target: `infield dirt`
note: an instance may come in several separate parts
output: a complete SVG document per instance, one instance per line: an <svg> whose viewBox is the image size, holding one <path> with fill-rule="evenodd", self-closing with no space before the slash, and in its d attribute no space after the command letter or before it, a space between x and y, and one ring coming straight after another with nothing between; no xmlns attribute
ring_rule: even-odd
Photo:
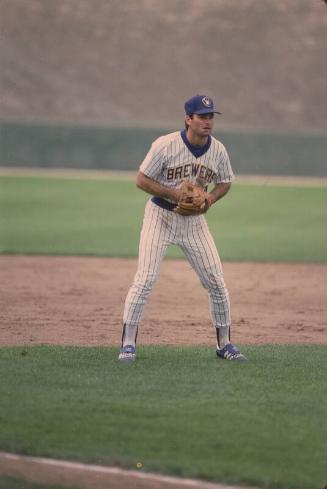
<svg viewBox="0 0 327 489"><path fill-rule="evenodd" d="M135 259L124 259L77 257L2 256L0 262L2 273L0 303L1 310L0 345L25 345L42 344L119 346L120 342L124 301L138 264ZM236 344L291 343L312 343L327 344L326 283L327 265L317 264L261 263L239 263L225 262L224 266L225 278L230 293L233 320L232 339ZM215 344L215 333L210 320L207 293L202 287L197 276L186 261L165 260L162 265L160 275L146 306L138 337L138 344L174 344L179 345L204 344Z"/></svg>

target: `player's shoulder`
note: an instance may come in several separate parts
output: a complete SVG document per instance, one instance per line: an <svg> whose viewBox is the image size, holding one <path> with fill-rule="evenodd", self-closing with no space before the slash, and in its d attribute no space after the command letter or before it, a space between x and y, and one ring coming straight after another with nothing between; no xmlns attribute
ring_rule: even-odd
<svg viewBox="0 0 327 489"><path fill-rule="evenodd" d="M181 132L178 131L163 135L158 138L154 141L152 145L154 148L158 148L159 150L169 146L171 143L179 139L180 137L180 133Z"/></svg>
<svg viewBox="0 0 327 489"><path fill-rule="evenodd" d="M212 142L211 144L217 149L223 151L227 151L226 148L222 142L215 137L213 136L211 136Z"/></svg>
<svg viewBox="0 0 327 489"><path fill-rule="evenodd" d="M212 141L211 145L214 152L214 153L219 160L229 158L227 150L223 143L219 140L213 136L211 136L212 140Z"/></svg>

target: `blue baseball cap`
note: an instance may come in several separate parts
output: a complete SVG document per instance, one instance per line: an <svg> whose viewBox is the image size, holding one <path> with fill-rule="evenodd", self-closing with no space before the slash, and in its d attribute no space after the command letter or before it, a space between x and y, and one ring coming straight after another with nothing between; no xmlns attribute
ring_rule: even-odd
<svg viewBox="0 0 327 489"><path fill-rule="evenodd" d="M215 107L212 99L206 95L196 95L191 98L185 102L185 113L188 115L197 114L201 114L214 113L221 114L221 112L218 112Z"/></svg>

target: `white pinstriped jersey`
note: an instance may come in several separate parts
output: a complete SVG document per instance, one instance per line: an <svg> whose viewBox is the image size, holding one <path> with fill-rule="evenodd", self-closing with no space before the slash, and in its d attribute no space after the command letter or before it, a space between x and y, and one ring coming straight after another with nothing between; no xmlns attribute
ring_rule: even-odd
<svg viewBox="0 0 327 489"><path fill-rule="evenodd" d="M190 181L194 184L204 187L211 183L215 184L226 182L231 182L235 179L231 166L228 154L223 144L214 137L209 136L207 145L203 150L201 155L196 157L192 151L192 146L184 141L181 130L163 136L154 141L149 151L139 169L144 174L161 184L171 187L178 187L184 179Z"/></svg>

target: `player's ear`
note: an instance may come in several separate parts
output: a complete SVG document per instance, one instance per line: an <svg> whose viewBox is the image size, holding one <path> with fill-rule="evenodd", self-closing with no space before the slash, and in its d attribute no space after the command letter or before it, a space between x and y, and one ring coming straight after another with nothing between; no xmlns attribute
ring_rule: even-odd
<svg viewBox="0 0 327 489"><path fill-rule="evenodd" d="M192 114L190 115L186 115L185 118L185 124L189 125L191 120L193 119L193 115Z"/></svg>

